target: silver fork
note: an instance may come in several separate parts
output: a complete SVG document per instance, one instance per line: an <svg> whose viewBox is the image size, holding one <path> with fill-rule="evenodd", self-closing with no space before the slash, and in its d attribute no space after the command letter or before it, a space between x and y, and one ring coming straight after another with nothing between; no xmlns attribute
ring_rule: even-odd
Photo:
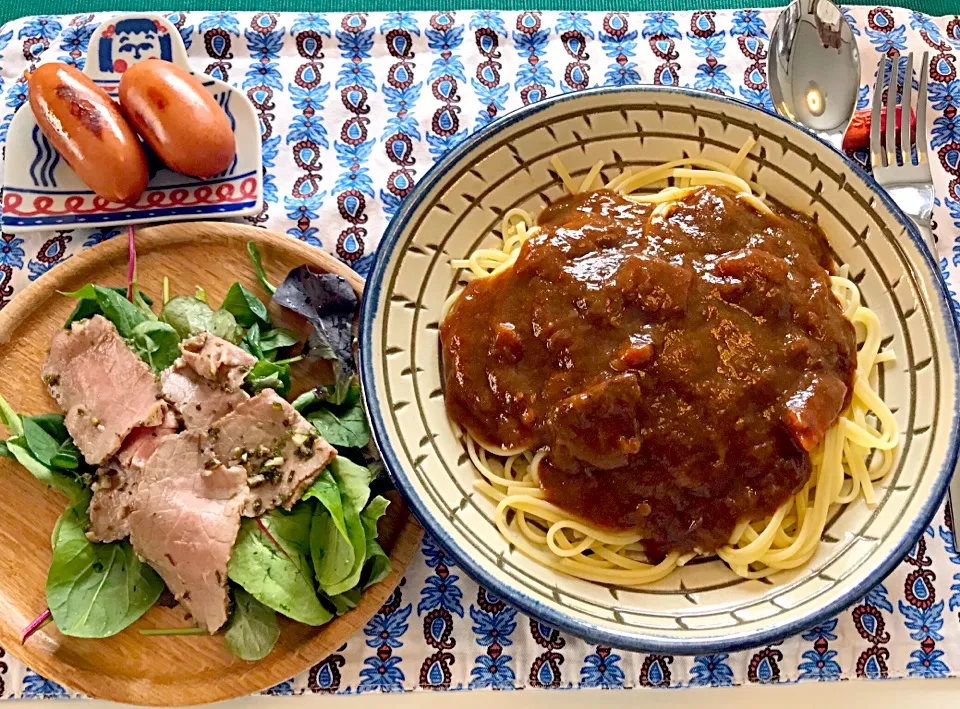
<svg viewBox="0 0 960 709"><path fill-rule="evenodd" d="M928 66L928 54L924 52L922 58L916 110L916 130L911 130L912 82L913 54L908 53L901 100L900 154L898 159L896 144L896 111L898 88L898 74L891 75L886 104L886 119L885 141L881 143L881 117L882 95L888 61L885 57L879 66L872 107L870 149L873 176L908 216L914 221L934 259L938 260L935 242L930 228L934 199L926 133L926 114ZM953 473L948 493L954 530L960 529L960 507L955 506L960 499L960 468ZM894 54L889 62L892 70L899 70L900 54ZM916 163L913 157L914 146L916 150Z"/></svg>
<svg viewBox="0 0 960 709"><path fill-rule="evenodd" d="M871 121L870 153L873 176L892 198L915 223L935 259L936 255L935 242L930 228L934 201L934 190L928 155L926 123L928 55L925 51L922 56L916 110L916 130L911 130L913 69L913 52L906 54L906 68L901 100L900 154L897 153L896 130L896 113L898 89L899 52L883 59L879 65L873 99ZM882 97L888 62L892 68L886 103L886 118L885 141L881 140L881 119ZM916 163L913 156L914 147L916 151Z"/></svg>

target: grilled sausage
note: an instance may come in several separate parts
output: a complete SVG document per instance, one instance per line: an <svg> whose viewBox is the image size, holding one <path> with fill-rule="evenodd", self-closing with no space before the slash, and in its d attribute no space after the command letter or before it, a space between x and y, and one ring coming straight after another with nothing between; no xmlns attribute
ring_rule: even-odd
<svg viewBox="0 0 960 709"><path fill-rule="evenodd" d="M145 141L168 167L183 174L203 178L211 177L226 170L233 160L236 152L235 138L225 112L197 78L172 63L155 59L150 59L131 66L122 76L119 89L119 99L125 114Z"/></svg>
<svg viewBox="0 0 960 709"><path fill-rule="evenodd" d="M74 67L61 63L50 63L39 66L31 75L28 82L30 107L41 130L51 144L86 185L98 195L113 202L134 203L147 186L148 170L146 156L137 135L122 115L118 106L105 91Z"/></svg>

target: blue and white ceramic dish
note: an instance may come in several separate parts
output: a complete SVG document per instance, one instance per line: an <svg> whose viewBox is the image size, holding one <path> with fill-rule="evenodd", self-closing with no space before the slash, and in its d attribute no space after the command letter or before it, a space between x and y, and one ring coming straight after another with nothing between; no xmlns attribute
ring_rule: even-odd
<svg viewBox="0 0 960 709"><path fill-rule="evenodd" d="M430 171L408 197L390 225L368 283L361 315L361 383L376 439L392 477L429 533L480 583L527 612L572 633L614 647L675 654L725 651L767 643L810 627L865 595L910 549L939 506L957 458L959 397L957 332L938 267L924 249L914 227L872 179L818 139L782 119L733 100L686 90L635 87L591 90L550 99L514 112L468 138ZM448 424L443 400L438 324L442 304L463 277L448 264L485 244L493 244L503 210L521 206L535 212L562 192L548 161L557 154L575 177L585 175L593 164L642 167L693 154L728 163L751 135L758 141L746 164L754 179L774 200L817 217L840 261L849 265L867 303L880 317L897 365L886 368L878 385L904 433L896 468L878 491L879 502L872 510L862 500L834 511L816 556L806 566L756 582L737 577L718 560L688 564L661 582L639 589L615 589L562 576L533 562L508 545L493 525L494 504L471 489L476 473Z"/></svg>
<svg viewBox="0 0 960 709"><path fill-rule="evenodd" d="M243 92L211 77L201 76L204 85L224 109L234 129L237 146L237 158L223 174L207 179L188 177L162 168L152 175L144 195L132 206L109 202L95 195L60 157L40 131L28 103L13 117L8 133L5 160L2 226L5 232L49 231L87 226L111 226L162 221L245 216L259 212L262 204L262 177L260 127L252 105ZM91 38L83 72L115 98L121 74L132 64L150 58L164 59L190 70L182 38L176 28L162 16L148 14L126 14L100 25Z"/></svg>

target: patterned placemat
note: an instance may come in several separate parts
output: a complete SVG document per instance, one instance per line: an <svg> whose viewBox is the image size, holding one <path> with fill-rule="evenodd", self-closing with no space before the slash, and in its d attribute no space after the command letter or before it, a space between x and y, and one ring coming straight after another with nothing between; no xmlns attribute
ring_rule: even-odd
<svg viewBox="0 0 960 709"><path fill-rule="evenodd" d="M182 13L171 15L186 42L193 66L243 88L256 106L262 124L266 207L251 223L278 230L334 253L366 275L386 221L428 166L459 140L508 110L551 94L602 84L663 83L722 92L770 108L764 66L775 9L685 13L503 12L324 14ZM960 662L960 562L948 516L942 509L904 563L853 608L779 644L738 653L691 657L633 653L591 645L525 617L463 575L428 537L394 596L354 639L306 673L274 688L269 693L399 691L421 688L624 687L710 685L914 676L939 677L957 674ZM955 292L960 282L960 85L957 75L960 18L933 18L902 9L856 7L846 11L856 27L865 69L859 104L867 106L879 55L893 49L931 52L930 131L938 196L936 216L941 266ZM0 27L0 143L13 114L26 98L22 74L33 62L51 59L80 63L93 30L106 15L32 17ZM0 309L32 280L81 249L117 235L118 229L0 237ZM7 697L67 697L69 691L36 675L0 648L0 695Z"/></svg>

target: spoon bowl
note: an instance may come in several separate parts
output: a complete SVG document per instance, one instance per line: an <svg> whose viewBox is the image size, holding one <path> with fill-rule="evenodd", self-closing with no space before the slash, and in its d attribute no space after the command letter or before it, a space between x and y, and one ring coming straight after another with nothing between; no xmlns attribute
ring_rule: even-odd
<svg viewBox="0 0 960 709"><path fill-rule="evenodd" d="M773 104L779 114L810 129L839 149L846 129L855 111L860 82L860 57L851 26L839 8L829 0L794 0L780 15L772 31L768 59L768 80Z"/></svg>

